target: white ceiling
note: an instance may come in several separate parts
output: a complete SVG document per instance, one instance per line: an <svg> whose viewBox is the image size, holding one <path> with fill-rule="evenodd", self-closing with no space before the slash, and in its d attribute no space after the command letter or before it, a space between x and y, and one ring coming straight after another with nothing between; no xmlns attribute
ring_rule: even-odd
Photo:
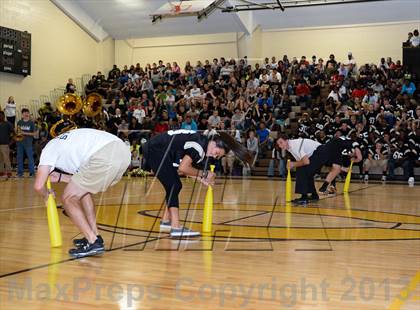
<svg viewBox="0 0 420 310"><path fill-rule="evenodd" d="M153 25L149 16L158 8L169 1L165 0L71 0L74 4L79 6L86 13L111 36L116 39L121 39L179 35L185 35L230 32L243 32L243 27L239 19L234 16L235 13L223 13L218 10L199 23L196 17L183 17L164 19ZM310 27L367 23L420 20L420 0L388 0L380 1L294 8L289 8L282 12L278 10L267 10L253 11L254 23L261 25L262 29L273 29L303 27ZM271 0L254 0L254 2L275 2Z"/></svg>

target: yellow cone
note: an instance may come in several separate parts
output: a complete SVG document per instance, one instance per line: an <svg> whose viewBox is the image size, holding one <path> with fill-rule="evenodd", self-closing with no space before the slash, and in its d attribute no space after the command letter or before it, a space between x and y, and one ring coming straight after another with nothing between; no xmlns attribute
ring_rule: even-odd
<svg viewBox="0 0 420 310"><path fill-rule="evenodd" d="M353 161L351 161L350 167L349 167L345 181L345 182L343 190L344 193L348 193L351 180L352 169Z"/></svg>
<svg viewBox="0 0 420 310"><path fill-rule="evenodd" d="M290 169L290 160L288 160L287 166L288 174L287 172L286 187L286 191L285 195L286 199L286 202L290 202L292 199L292 183Z"/></svg>
<svg viewBox="0 0 420 310"><path fill-rule="evenodd" d="M203 223L202 232L208 234L212 232L212 220L213 200L213 191L212 186L208 186L208 189L206 194L204 207L203 216ZM210 165L210 172L214 172L215 165Z"/></svg>
<svg viewBox="0 0 420 310"><path fill-rule="evenodd" d="M50 238L51 247L60 247L62 244L62 240L60 227L57 209L56 202L53 194L49 193L48 197L47 206L47 213L48 223ZM51 185L50 180L48 177L47 184L47 188L50 192L51 189Z"/></svg>

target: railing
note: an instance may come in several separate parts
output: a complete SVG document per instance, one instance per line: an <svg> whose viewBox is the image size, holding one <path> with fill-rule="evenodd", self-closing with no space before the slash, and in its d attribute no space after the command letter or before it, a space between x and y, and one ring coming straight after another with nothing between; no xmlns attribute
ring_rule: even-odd
<svg viewBox="0 0 420 310"><path fill-rule="evenodd" d="M18 121L21 117L21 108L27 108L34 119L38 118L39 114L38 115L38 110L43 106L45 102L51 102L52 106L54 107L59 98L65 93L65 87L59 87L50 91L48 95L43 94L37 99L30 100L29 104L17 104L16 111L16 118ZM85 86L91 78L92 74L83 74L81 78L76 78L74 81L76 88L76 93L80 96L85 95Z"/></svg>

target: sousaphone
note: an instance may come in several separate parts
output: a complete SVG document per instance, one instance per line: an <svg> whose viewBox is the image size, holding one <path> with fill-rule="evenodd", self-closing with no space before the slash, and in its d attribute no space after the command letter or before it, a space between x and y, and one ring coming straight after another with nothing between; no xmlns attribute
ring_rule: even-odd
<svg viewBox="0 0 420 310"><path fill-rule="evenodd" d="M66 115L70 117L78 113L82 110L83 106L83 102L80 96L76 94L72 93L66 93L58 99L56 105L57 109L61 114ZM68 118L64 118L57 122L51 127L50 132L51 137L55 138L57 136L69 130L77 128L76 124Z"/></svg>
<svg viewBox="0 0 420 310"><path fill-rule="evenodd" d="M89 117L93 118L101 113L103 104L102 103L102 97L97 93L90 93L86 98L84 102L83 109L83 113L88 117Z"/></svg>

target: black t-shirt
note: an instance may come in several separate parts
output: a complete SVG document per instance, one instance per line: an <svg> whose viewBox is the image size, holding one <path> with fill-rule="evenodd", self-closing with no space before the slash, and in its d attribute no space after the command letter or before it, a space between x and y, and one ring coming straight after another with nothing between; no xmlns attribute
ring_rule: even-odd
<svg viewBox="0 0 420 310"><path fill-rule="evenodd" d="M11 123L6 121L0 123L0 145L9 145L10 141L10 137L13 132L13 127Z"/></svg>
<svg viewBox="0 0 420 310"><path fill-rule="evenodd" d="M69 93L73 93L75 92L75 88L74 84L68 83L66 85L66 92Z"/></svg>
<svg viewBox="0 0 420 310"><path fill-rule="evenodd" d="M374 145L369 148L368 152L372 157L373 160L382 160L381 155L384 156L388 155L389 151L385 146L382 146L379 153L376 150L376 145Z"/></svg>
<svg viewBox="0 0 420 310"><path fill-rule="evenodd" d="M159 166L163 159L165 158L165 163L171 163L173 167L178 168L183 157L187 155L192 159L193 165L198 166L204 165L206 161L205 159L208 142L208 138L196 132L188 130L172 130L161 134L151 139L146 145L145 149L147 149L146 161L150 163L150 168L155 171Z"/></svg>
<svg viewBox="0 0 420 310"><path fill-rule="evenodd" d="M114 108L113 106L109 106L107 110L107 112L111 115L115 115L116 113L116 109L117 107Z"/></svg>
<svg viewBox="0 0 420 310"><path fill-rule="evenodd" d="M233 113L226 108L220 108L218 109L219 115L219 116L223 118L224 117L226 117L231 118L233 115Z"/></svg>
<svg viewBox="0 0 420 310"><path fill-rule="evenodd" d="M329 142L330 140L331 139L326 136L323 137L317 137L316 140L317 141L322 144L325 144Z"/></svg>
<svg viewBox="0 0 420 310"><path fill-rule="evenodd" d="M353 149L360 148L359 143L355 141L342 137L339 138L334 138L329 142L326 144L326 148L327 146L329 150L329 163L333 164L342 165L343 165L343 160L355 151Z"/></svg>
<svg viewBox="0 0 420 310"><path fill-rule="evenodd" d="M392 158L396 161L400 161L404 156L404 146L396 143L391 146L391 154Z"/></svg>
<svg viewBox="0 0 420 310"><path fill-rule="evenodd" d="M323 119L317 119L319 120L315 120L315 127L317 131L324 130L325 130L325 128L327 124Z"/></svg>
<svg viewBox="0 0 420 310"><path fill-rule="evenodd" d="M112 117L108 120L107 125L108 128L110 133L117 135L118 133L118 127L121 123L121 118L119 117L114 117L116 116Z"/></svg>
<svg viewBox="0 0 420 310"><path fill-rule="evenodd" d="M330 127L332 132L335 133L341 126L341 121L339 122L335 121L331 123L330 122Z"/></svg>
<svg viewBox="0 0 420 310"><path fill-rule="evenodd" d="M211 113L208 109L206 110L202 110L199 115L198 120L201 121L203 119L209 120L207 119L210 117Z"/></svg>
<svg viewBox="0 0 420 310"><path fill-rule="evenodd" d="M298 130L300 134L308 135L311 124L311 122L310 120L306 120L303 119L299 120L299 125Z"/></svg>
<svg viewBox="0 0 420 310"><path fill-rule="evenodd" d="M358 143L363 156L365 159L367 156L367 150L369 142L368 142L367 138L364 137L363 133L356 138L356 140Z"/></svg>
<svg viewBox="0 0 420 310"><path fill-rule="evenodd" d="M371 125L374 125L376 123L377 113L375 112L368 112L366 115L367 122Z"/></svg>

